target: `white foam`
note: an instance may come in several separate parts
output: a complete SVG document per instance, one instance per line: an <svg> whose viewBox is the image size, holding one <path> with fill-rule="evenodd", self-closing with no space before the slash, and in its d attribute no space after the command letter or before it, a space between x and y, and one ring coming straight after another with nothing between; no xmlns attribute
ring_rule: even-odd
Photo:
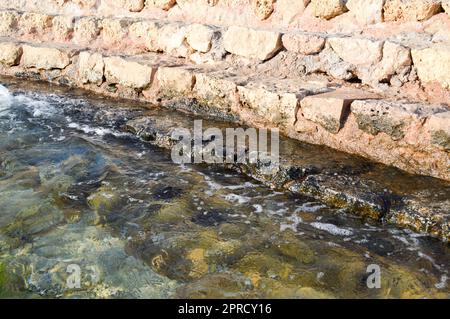
<svg viewBox="0 0 450 319"><path fill-rule="evenodd" d="M296 213L301 212L311 212L309 213L315 212L328 206L319 204L315 203L309 202L307 203L306 203L301 206L297 207L295 211Z"/></svg>
<svg viewBox="0 0 450 319"><path fill-rule="evenodd" d="M0 86L0 112L6 111L8 109L12 106L13 101L13 97L12 95L7 88L1 85Z"/></svg>
<svg viewBox="0 0 450 319"><path fill-rule="evenodd" d="M316 222L312 222L310 225L315 228L321 230L325 231L333 235L344 236L349 236L353 235L353 232L347 229L337 227L336 225L332 224Z"/></svg>

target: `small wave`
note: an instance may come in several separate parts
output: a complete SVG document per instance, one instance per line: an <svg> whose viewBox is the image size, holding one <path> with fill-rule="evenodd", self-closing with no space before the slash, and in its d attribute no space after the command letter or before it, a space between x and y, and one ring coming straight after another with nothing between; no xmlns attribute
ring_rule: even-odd
<svg viewBox="0 0 450 319"><path fill-rule="evenodd" d="M349 236L353 235L353 232L347 229L337 227L336 225L332 224L322 223L318 222L314 222L310 224L314 228L325 231L333 235L342 236Z"/></svg>
<svg viewBox="0 0 450 319"><path fill-rule="evenodd" d="M0 112L6 111L7 110L12 106L13 98L12 94L10 93L8 89L0 84Z"/></svg>

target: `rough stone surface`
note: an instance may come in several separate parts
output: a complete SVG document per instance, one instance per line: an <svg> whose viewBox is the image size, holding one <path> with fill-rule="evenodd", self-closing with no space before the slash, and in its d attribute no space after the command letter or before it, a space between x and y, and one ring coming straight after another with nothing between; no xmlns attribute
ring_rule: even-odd
<svg viewBox="0 0 450 319"><path fill-rule="evenodd" d="M66 41L69 40L72 35L74 31L74 17L70 16L55 16L53 19L52 26L53 34L56 40L62 41Z"/></svg>
<svg viewBox="0 0 450 319"><path fill-rule="evenodd" d="M308 55L319 53L323 49L325 45L325 38L318 36L305 34L295 33L287 33L282 36L282 42L284 47L289 51L301 54Z"/></svg>
<svg viewBox="0 0 450 319"><path fill-rule="evenodd" d="M252 0L252 4L253 10L255 14L260 20L264 20L271 16L271 15L274 10L274 0Z"/></svg>
<svg viewBox="0 0 450 319"><path fill-rule="evenodd" d="M27 45L23 45L23 53L21 63L21 65L27 68L36 67L34 68L47 70L56 69L63 69L70 64L70 59L69 54L56 48L34 47Z"/></svg>
<svg viewBox="0 0 450 319"><path fill-rule="evenodd" d="M96 18L86 17L80 19L76 21L75 25L74 34L74 38L76 42L84 44L89 43L96 39L100 33L101 29L98 22Z"/></svg>
<svg viewBox="0 0 450 319"><path fill-rule="evenodd" d="M52 26L52 17L46 14L34 13L27 12L22 15L20 19L19 26L22 31L26 33L43 33L44 31Z"/></svg>
<svg viewBox="0 0 450 319"><path fill-rule="evenodd" d="M410 49L396 43L386 41L383 46L383 57L381 61L373 66L370 73L368 77L369 82L379 82L383 81L390 80L393 75L407 67L410 67L412 63Z"/></svg>
<svg viewBox="0 0 450 319"><path fill-rule="evenodd" d="M197 51L205 53L211 49L213 34L214 36L214 30L210 27L204 25L198 24L194 24L189 27L187 34L187 41L191 48Z"/></svg>
<svg viewBox="0 0 450 319"><path fill-rule="evenodd" d="M330 132L335 134L338 133L344 122L345 118L349 113L350 105L353 101L357 100L376 99L380 97L372 93L353 89L339 89L332 92L316 95L308 96L301 101L301 115L310 120L320 125Z"/></svg>
<svg viewBox="0 0 450 319"><path fill-rule="evenodd" d="M439 12L441 8L441 0L386 0L384 7L384 17L385 21L420 21L428 19Z"/></svg>
<svg viewBox="0 0 450 319"><path fill-rule="evenodd" d="M145 5L145 0L122 0L123 4L123 8L126 8L128 11L133 12L139 12L143 10Z"/></svg>
<svg viewBox="0 0 450 319"><path fill-rule="evenodd" d="M104 58L105 68L105 76L108 83L113 84L119 84L124 86L133 88L138 89L142 89L150 85L152 78L153 72L154 72L153 68L136 62L130 61L117 57L108 57Z"/></svg>
<svg viewBox="0 0 450 319"><path fill-rule="evenodd" d="M238 91L240 99L240 103L247 108L253 109L255 113L272 123L285 127L293 126L295 121L295 114L299 106L299 100L306 95L306 91L299 89L298 92L291 92L282 90L262 84L257 84L251 83L246 86L238 86Z"/></svg>
<svg viewBox="0 0 450 319"><path fill-rule="evenodd" d="M428 119L425 125L430 132L431 136L432 143L438 145L442 147L449 152L450 148L450 111L445 112L441 112L436 114L432 114Z"/></svg>
<svg viewBox="0 0 450 319"><path fill-rule="evenodd" d="M311 0L311 4L313 12L313 14L317 17L325 19L331 19L346 12L348 10L345 5L346 0Z"/></svg>
<svg viewBox="0 0 450 319"><path fill-rule="evenodd" d="M104 71L105 66L102 55L98 53L94 53L92 54L85 51L80 53L79 57L78 66L78 72L81 83L85 84L90 83L101 85L103 81Z"/></svg>
<svg viewBox="0 0 450 319"><path fill-rule="evenodd" d="M179 67L159 67L156 75L162 91L169 93L179 93L181 94L191 92L195 83L195 77L192 71L185 68Z"/></svg>
<svg viewBox="0 0 450 319"><path fill-rule="evenodd" d="M282 47L280 33L271 31L255 30L242 27L230 26L224 36L224 44L225 50L231 53L253 59L258 59L262 61L266 60L274 56Z"/></svg>
<svg viewBox="0 0 450 319"><path fill-rule="evenodd" d="M0 63L4 65L10 67L8 66L18 65L22 54L22 47L19 45L11 43L0 43Z"/></svg>
<svg viewBox="0 0 450 319"><path fill-rule="evenodd" d="M103 19L101 23L102 28L101 33L104 41L111 44L119 43L125 36L128 32L128 23L126 20L118 19Z"/></svg>
<svg viewBox="0 0 450 319"><path fill-rule="evenodd" d="M354 101L351 106L351 112L355 115L359 129L372 135L376 135L382 132L387 134L394 140L398 140L403 138L409 126L421 116L421 104L404 104L395 102L379 101Z"/></svg>
<svg viewBox="0 0 450 319"><path fill-rule="evenodd" d="M217 74L212 73L210 74L201 74L196 74L196 80L194 88L194 92L203 104L207 104L222 109L229 110L237 101L237 84L229 78L228 80L226 75L221 73Z"/></svg>
<svg viewBox="0 0 450 319"><path fill-rule="evenodd" d="M137 22L132 24L129 28L129 35L131 40L135 43L141 45L147 49L151 51L158 51L159 47L158 46L158 35L160 26L156 22L148 21Z"/></svg>
<svg viewBox="0 0 450 319"><path fill-rule="evenodd" d="M383 22L383 7L385 0L348 0L346 5L350 12L361 25L367 25L379 23Z"/></svg>
<svg viewBox="0 0 450 319"><path fill-rule="evenodd" d="M445 12L450 15L450 0L443 0L442 2L442 6Z"/></svg>
<svg viewBox="0 0 450 319"><path fill-rule="evenodd" d="M187 32L187 27L183 25L179 24L172 24L174 23L162 26L158 34L157 45L157 49L162 51L172 56L177 57L186 57L189 55L190 49L187 44L186 40Z"/></svg>
<svg viewBox="0 0 450 319"><path fill-rule="evenodd" d="M276 0L276 11L274 14L278 15L283 25L288 25L295 21L296 19L300 18L303 13L304 13L305 9L310 2L310 0Z"/></svg>
<svg viewBox="0 0 450 319"><path fill-rule="evenodd" d="M380 61L382 57L383 42L379 41L373 41L368 39L346 38L335 37L328 39L328 41L332 48L343 61L359 66L364 65L371 65Z"/></svg>
<svg viewBox="0 0 450 319"><path fill-rule="evenodd" d="M425 49L414 49L411 51L414 64L417 70L418 75L421 81L426 82L437 82L446 88L450 88L450 45L435 45Z"/></svg>
<svg viewBox="0 0 450 319"><path fill-rule="evenodd" d="M176 0L151 0L147 2L151 3L154 6L163 10L168 10L173 7L176 3Z"/></svg>
<svg viewBox="0 0 450 319"><path fill-rule="evenodd" d="M16 13L7 11L4 11L0 12L0 36L6 36L10 35L13 31L14 27L16 27L18 22L18 17Z"/></svg>

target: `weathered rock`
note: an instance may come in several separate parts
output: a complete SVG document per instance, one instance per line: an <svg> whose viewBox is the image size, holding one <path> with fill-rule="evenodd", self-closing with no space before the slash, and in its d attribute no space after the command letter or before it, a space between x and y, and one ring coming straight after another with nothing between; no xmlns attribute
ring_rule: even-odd
<svg viewBox="0 0 450 319"><path fill-rule="evenodd" d="M215 73L205 74L200 73L196 75L196 80L194 89L195 95L199 98L201 103L215 106L216 107L227 110L234 104L237 103L237 86L235 82L227 78L226 74L213 74Z"/></svg>
<svg viewBox="0 0 450 319"><path fill-rule="evenodd" d="M10 11L1 11L0 14L0 36L7 36L11 34L18 23L18 18L19 20L17 13Z"/></svg>
<svg viewBox="0 0 450 319"><path fill-rule="evenodd" d="M204 25L198 24L194 24L189 27L187 34L186 40L190 47L197 51L205 53L211 49L212 43L212 39L214 34L214 30L210 27Z"/></svg>
<svg viewBox="0 0 450 319"><path fill-rule="evenodd" d="M441 0L386 0L384 7L384 21L421 21L426 20L438 13L441 9Z"/></svg>
<svg viewBox="0 0 450 319"><path fill-rule="evenodd" d="M442 6L445 12L450 15L450 0L443 0L442 2Z"/></svg>
<svg viewBox="0 0 450 319"><path fill-rule="evenodd" d="M381 61L377 64L372 67L368 76L368 82L379 82L387 80L390 80L393 75L402 71L406 67L410 67L412 63L410 49L396 43L386 41L383 46L383 57Z"/></svg>
<svg viewBox="0 0 450 319"><path fill-rule="evenodd" d="M259 115L271 123L274 123L283 127L288 127L294 125L296 112L299 106L299 101L307 95L309 91L296 86L295 89L289 90L287 87L281 88L262 83L256 83L252 82L245 86L238 86L238 90L240 101L243 106L254 110ZM282 86L281 80L279 85Z"/></svg>
<svg viewBox="0 0 450 319"><path fill-rule="evenodd" d="M44 31L52 26L52 17L48 15L38 13L34 13L26 12L21 17L19 22L19 26L22 31L27 34L30 33L38 33L42 34Z"/></svg>
<svg viewBox="0 0 450 319"><path fill-rule="evenodd" d="M168 10L173 7L176 3L176 0L150 0L149 2L154 6L163 10Z"/></svg>
<svg viewBox="0 0 450 319"><path fill-rule="evenodd" d="M73 33L74 29L74 17L70 16L56 16L53 18L52 27L54 38L61 41L65 41L69 40Z"/></svg>
<svg viewBox="0 0 450 319"><path fill-rule="evenodd" d="M441 146L446 150L450 150L450 111L442 112L431 115L428 119L425 125L429 131L431 135L432 143Z"/></svg>
<svg viewBox="0 0 450 319"><path fill-rule="evenodd" d="M305 118L314 122L320 125L332 133L338 133L344 122L349 112L351 103L356 100L376 99L380 97L372 93L354 89L339 89L335 91L316 95L308 96L301 101L301 108L299 111Z"/></svg>
<svg viewBox="0 0 450 319"><path fill-rule="evenodd" d="M450 74L448 71L450 68L450 45L435 45L425 49L413 49L412 52L413 63L417 70L418 75L421 81L426 82L439 82L443 87L448 88L450 87Z"/></svg>
<svg viewBox="0 0 450 319"><path fill-rule="evenodd" d="M361 25L367 25L379 23L383 22L383 7L385 0L348 0L346 5L350 12Z"/></svg>
<svg viewBox="0 0 450 319"><path fill-rule="evenodd" d="M318 36L305 34L295 33L287 33L282 36L282 40L283 46L288 50L300 54L309 55L318 53L324 48L325 44L325 38Z"/></svg>
<svg viewBox="0 0 450 319"><path fill-rule="evenodd" d="M22 47L19 45L12 43L0 43L0 63L8 67L19 64L22 53Z"/></svg>
<svg viewBox="0 0 450 319"><path fill-rule="evenodd" d="M375 135L382 132L390 136L394 140L398 140L403 138L407 130L413 122L418 120L421 116L422 110L420 104L406 104L394 102L369 100L367 101L356 101L351 104L351 112L355 117L360 129L370 134Z"/></svg>
<svg viewBox="0 0 450 319"><path fill-rule="evenodd" d="M125 36L128 32L128 23L126 20L118 19L103 19L101 22L101 29L102 27L101 34L104 41L111 44L119 43Z"/></svg>
<svg viewBox="0 0 450 319"><path fill-rule="evenodd" d="M171 23L163 26L159 30L157 43L158 49L164 51L164 53L168 54L175 57L187 57L189 53L190 49L186 43L187 27L183 25L175 23Z"/></svg>
<svg viewBox="0 0 450 319"><path fill-rule="evenodd" d="M90 9L95 7L97 4L97 0L73 0L74 3L79 5L82 8ZM61 1L66 1L64 0L63 0Z"/></svg>
<svg viewBox="0 0 450 319"><path fill-rule="evenodd" d="M348 11L345 5L346 1L344 0L311 0L311 4L313 12L313 14L317 17L329 20Z"/></svg>
<svg viewBox="0 0 450 319"><path fill-rule="evenodd" d="M96 39L99 34L101 29L97 20L97 19L89 17L85 17L78 20L75 24L74 38L76 42L81 43L89 43Z"/></svg>
<svg viewBox="0 0 450 319"><path fill-rule="evenodd" d="M68 53L63 51L56 48L34 47L27 45L23 45L23 54L22 56L21 65L27 68L36 67L34 68L47 70L56 69L63 69L70 64L70 57Z"/></svg>
<svg viewBox="0 0 450 319"><path fill-rule="evenodd" d="M158 35L160 26L156 22L150 21L140 21L142 22L137 22L133 24L129 27L129 35L131 39L135 44L144 46L146 48L151 51L158 51L159 47L158 46Z"/></svg>
<svg viewBox="0 0 450 319"><path fill-rule="evenodd" d="M302 15L305 9L310 2L310 0L276 0L276 15L280 16L281 21L284 25L288 25L294 21L294 20Z"/></svg>
<svg viewBox="0 0 450 319"><path fill-rule="evenodd" d="M195 77L192 71L185 68L179 67L159 67L156 75L162 91L170 94L171 92L176 93L186 93L191 92L195 83Z"/></svg>
<svg viewBox="0 0 450 319"><path fill-rule="evenodd" d="M141 64L136 62L128 61L119 57L108 57L104 58L105 68L105 76L108 83L115 84L119 84L124 86L133 88L138 89L142 89L150 85L152 78L154 70L152 67Z"/></svg>
<svg viewBox="0 0 450 319"><path fill-rule="evenodd" d="M369 39L358 39L348 37L346 38L335 37L328 39L328 42L340 58L346 62L359 66L368 66L376 63L380 61L382 57L383 41L373 41Z"/></svg>
<svg viewBox="0 0 450 319"><path fill-rule="evenodd" d="M101 85L103 81L104 71L105 66L102 55L98 53L94 53L92 54L85 51L80 53L78 63L78 73L80 81L84 84L89 83L98 84L96 85Z"/></svg>
<svg viewBox="0 0 450 319"><path fill-rule="evenodd" d="M255 30L243 27L233 26L229 27L224 36L224 44L225 50L231 53L249 58L256 59L263 61L272 57L282 48L280 33L271 31Z"/></svg>
<svg viewBox="0 0 450 319"><path fill-rule="evenodd" d="M133 12L139 12L143 10L145 5L145 0L122 0L123 2L123 7L127 9L128 11Z"/></svg>
<svg viewBox="0 0 450 319"><path fill-rule="evenodd" d="M272 13L274 9L274 0L252 0L252 3L253 11L257 17L261 20L264 20L268 18Z"/></svg>

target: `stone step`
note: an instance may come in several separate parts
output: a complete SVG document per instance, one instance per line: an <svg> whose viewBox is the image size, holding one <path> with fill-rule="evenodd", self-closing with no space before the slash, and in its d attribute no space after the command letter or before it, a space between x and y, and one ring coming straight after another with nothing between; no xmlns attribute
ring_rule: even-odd
<svg viewBox="0 0 450 319"><path fill-rule="evenodd" d="M332 82L325 77L304 76L293 78L280 78L269 76L254 69L244 70L231 66L225 61L214 64L190 64L184 59L156 53L148 53L137 55L117 55L105 50L93 51L84 47L27 43L3 38L0 42L0 74L44 80L86 89L109 96L132 99L181 108L185 106L192 111L202 109L220 116L233 118L247 124L259 127L276 127L289 136L310 143L324 145L372 159L382 163L395 166L412 173L427 175L450 180L449 161L449 143L450 139L449 110L447 106L394 100L355 85Z"/></svg>
<svg viewBox="0 0 450 319"><path fill-rule="evenodd" d="M424 26L425 30L403 30L392 32L341 33L331 30L319 32L285 29L270 29L233 26L228 27L144 18L55 15L9 10L2 10L0 14L0 36L8 36L25 41L51 43L61 43L89 47L96 50L105 50L111 53L131 55L149 52L159 52L170 56L187 59L186 63L199 64L212 64L227 61L231 64L237 64L236 60L249 66L266 67L269 76L281 71L292 77L301 74L311 74L324 73L331 78L344 81L359 81L381 92L394 96L400 96L419 101L450 104L450 38L436 36L446 25L447 21Z"/></svg>

